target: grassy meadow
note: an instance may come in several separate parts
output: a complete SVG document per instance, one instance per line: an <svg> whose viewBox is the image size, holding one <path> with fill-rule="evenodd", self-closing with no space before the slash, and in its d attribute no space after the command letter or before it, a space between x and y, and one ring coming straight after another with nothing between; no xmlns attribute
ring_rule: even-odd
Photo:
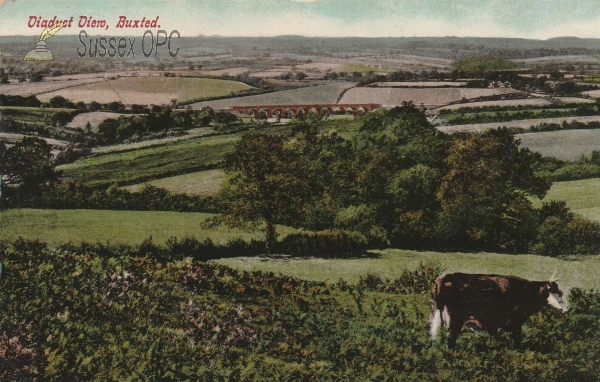
<svg viewBox="0 0 600 382"><path fill-rule="evenodd" d="M592 151L597 150L600 146L600 129L591 129L589 130L566 130L520 134L515 137L521 140L521 147L526 147L533 151L538 152L545 156L551 156L565 160L576 160L582 155L589 155Z"/></svg>
<svg viewBox="0 0 600 382"><path fill-rule="evenodd" d="M311 86L289 90L277 91L269 93L246 96L241 97L199 102L191 105L193 108L198 109L208 106L216 109L221 108L228 108L232 106L243 106L264 105L277 104L282 105L313 104L318 103L333 104L337 102L340 95L347 89L355 85L354 83L346 82L333 83Z"/></svg>
<svg viewBox="0 0 600 382"><path fill-rule="evenodd" d="M155 243L162 244L170 237L174 236L181 238L188 236L193 236L201 239L209 236L216 243L224 244L231 239L240 238L247 240L264 238L264 234L260 231L251 232L223 227L212 229L203 229L200 224L212 215L203 213L188 213L153 211L74 210L20 209L0 210L0 242L9 243L20 237L32 240L38 239L53 244L68 242L106 242L136 245L151 236ZM296 230L278 225L279 232L284 236Z"/></svg>
<svg viewBox="0 0 600 382"><path fill-rule="evenodd" d="M65 180L85 184L90 186L116 183L121 184L136 183L136 179L166 177L174 174L191 172L204 166L216 165L222 158L224 154L230 152L239 138L238 134L223 136L207 137L175 142L160 146L149 147L127 152L119 152L86 158L57 168L63 171Z"/></svg>
<svg viewBox="0 0 600 382"><path fill-rule="evenodd" d="M560 279L559 284L565 291L573 287L600 289L600 281L597 276L600 272L600 256L589 256L570 260L531 255L516 255L489 253L449 253L393 249L370 252L379 257L369 258L341 259L268 259L246 257L216 260L221 264L245 271L267 271L314 281L329 282L338 282L341 278L354 284L360 277L369 273L392 279L396 279L404 269L416 269L421 262L438 262L449 272L509 274L536 280L547 280L556 269Z"/></svg>
<svg viewBox="0 0 600 382"><path fill-rule="evenodd" d="M63 172L65 182L71 181L92 186L113 184L132 185L151 179L165 179L158 182L161 187L169 186L171 181L167 179L177 175L193 173L202 168L215 165L222 160L224 155L232 151L235 143L240 139L240 133L224 135L186 139L155 146L141 147L135 150L118 152L111 152L82 159L75 162L57 167ZM332 119L322 122L322 130L329 132L335 131L347 139L352 137L358 129L361 123L360 119ZM261 131L267 132L290 132L291 125L270 127ZM188 177L178 178L174 187L181 189L187 188L185 182L194 179L195 174Z"/></svg>
<svg viewBox="0 0 600 382"><path fill-rule="evenodd" d="M123 187L129 190L135 192L141 189L143 185L147 184L159 187L164 188L170 192L204 196L213 195L218 192L225 178L223 170L217 169L197 172L159 179L139 184Z"/></svg>
<svg viewBox="0 0 600 382"><path fill-rule="evenodd" d="M573 181L555 182L543 200L531 199L536 207L541 206L542 202L548 202L552 200L562 200L566 201L568 207L574 212L590 219L600 221L600 178L588 179Z"/></svg>

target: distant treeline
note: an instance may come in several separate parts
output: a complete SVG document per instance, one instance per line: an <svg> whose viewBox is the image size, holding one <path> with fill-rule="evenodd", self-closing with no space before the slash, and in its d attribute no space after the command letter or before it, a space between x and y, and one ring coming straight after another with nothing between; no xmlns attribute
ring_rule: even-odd
<svg viewBox="0 0 600 382"><path fill-rule="evenodd" d="M536 104L530 105L526 104L510 105L497 105L475 106L463 107L451 109L443 109L438 112L442 115L449 114L453 114L489 112L525 111L532 110L564 109L576 108L583 105L580 103L551 103L549 104ZM585 104L586 107L594 107L594 104Z"/></svg>
<svg viewBox="0 0 600 382"><path fill-rule="evenodd" d="M551 182L567 181L596 178L600 178L600 151L593 151L590 156L583 156L575 161L566 161L551 157L543 157L537 153L534 154L537 158L534 165L534 170L536 175Z"/></svg>
<svg viewBox="0 0 600 382"><path fill-rule="evenodd" d="M32 107L40 107L43 103L34 95L27 96L13 95L6 95L0 93L0 106L9 106Z"/></svg>
<svg viewBox="0 0 600 382"><path fill-rule="evenodd" d="M127 108L123 103L117 101L103 104L93 101L86 105L82 101L75 104L61 96L55 96L47 103L42 103L34 96L25 97L19 96L8 96L0 94L0 105L10 107L40 107L44 106L60 109L74 109L57 111L47 115L38 123L26 123L15 120L22 111L3 107L0 123L0 131L24 134L35 134L39 136L60 139L83 144L87 147L135 142L145 140L184 135L185 131L193 127L204 127L212 125L218 130L226 129L239 122L238 118L234 115L225 111L214 111L210 108L195 110L188 108L181 110L174 110L169 106L146 106L134 104ZM70 123L76 115L87 111L105 111L127 115L118 115L114 118L109 118L100 123L94 131L89 123L83 129L79 128L69 130L53 128L63 127Z"/></svg>
<svg viewBox="0 0 600 382"><path fill-rule="evenodd" d="M214 213L218 212L218 204L214 197L205 197L183 194L173 194L164 189L150 185L143 186L139 192L133 192L117 187L112 187L103 190L87 188L83 186L70 183L60 187L49 187L33 193L16 187L4 187L1 201L4 208L86 209L111 210L160 211L189 212L201 212Z"/></svg>
<svg viewBox="0 0 600 382"><path fill-rule="evenodd" d="M548 110L548 108L529 110L523 110L511 112L507 111L485 112L472 112L465 115L460 111L448 113L441 114L452 118L447 121L446 125L456 125L482 123L505 122L528 119L585 116L599 115L600 111L597 106L585 104L576 106L574 109L560 110Z"/></svg>
<svg viewBox="0 0 600 382"><path fill-rule="evenodd" d="M366 86L373 83L380 82L430 81L441 81L450 80L454 81L463 78L471 78L467 83L466 87L473 88L485 88L497 86L501 83L524 92L540 92L546 94L558 96L569 96L578 95L584 91L597 89L596 85L582 85L569 80L562 79L562 73L557 72L557 78L551 79L544 77L536 78L519 76L517 72L511 71L485 71L468 72L456 69L448 73L434 70L415 72L398 70L388 74L379 74L372 72L365 73L355 72L351 73L343 72L338 73L334 72L327 73L323 78L328 80L343 79L357 81L360 86Z"/></svg>

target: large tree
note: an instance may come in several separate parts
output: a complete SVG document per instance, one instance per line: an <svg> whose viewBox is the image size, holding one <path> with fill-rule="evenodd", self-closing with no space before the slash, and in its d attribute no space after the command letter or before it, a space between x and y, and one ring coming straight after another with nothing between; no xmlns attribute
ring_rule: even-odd
<svg viewBox="0 0 600 382"><path fill-rule="evenodd" d="M439 205L435 197L435 192L441 176L440 168L447 152L448 142L447 137L428 122L423 112L410 103L406 103L402 106L388 111L368 115L354 140L356 151L355 167L357 174L355 184L357 196L356 201L364 206L360 210L370 209L380 228L394 245L411 246L419 246L429 238Z"/></svg>
<svg viewBox="0 0 600 382"><path fill-rule="evenodd" d="M526 241L536 229L535 212L528 196L542 198L549 189L550 183L534 175L532 163L535 158L528 149L519 147L520 141L515 139L512 133L504 128L477 134L463 134L455 136L445 162L446 168L438 193L450 235L461 247L469 243L477 249L497 248L509 245L516 249L517 241Z"/></svg>
<svg viewBox="0 0 600 382"><path fill-rule="evenodd" d="M7 177L9 183L18 184L26 191L34 191L45 185L51 184L57 180L59 175L55 170L54 160L51 152L52 148L46 141L35 137L25 137L22 141L3 151L0 161L0 173Z"/></svg>
<svg viewBox="0 0 600 382"><path fill-rule="evenodd" d="M298 225L310 199L310 188L306 180L303 163L295 152L289 148L282 136L251 133L243 136L232 153L226 155L224 168L228 179L219 196L225 211L211 220L212 224L223 223L231 227L254 228L264 225L266 236L267 251L271 251L277 237L275 224Z"/></svg>

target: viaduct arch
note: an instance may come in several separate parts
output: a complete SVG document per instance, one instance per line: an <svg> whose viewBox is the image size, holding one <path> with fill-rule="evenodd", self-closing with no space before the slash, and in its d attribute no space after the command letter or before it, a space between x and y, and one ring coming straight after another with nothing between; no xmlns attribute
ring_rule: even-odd
<svg viewBox="0 0 600 382"><path fill-rule="evenodd" d="M327 114L333 115L336 114L353 114L355 115L372 111L381 107L379 104L367 103L363 104L307 104L285 105L265 105L243 106L234 106L229 109L244 114L256 117L263 113L269 118L279 115L284 118L290 118L303 113L314 113L318 115Z"/></svg>

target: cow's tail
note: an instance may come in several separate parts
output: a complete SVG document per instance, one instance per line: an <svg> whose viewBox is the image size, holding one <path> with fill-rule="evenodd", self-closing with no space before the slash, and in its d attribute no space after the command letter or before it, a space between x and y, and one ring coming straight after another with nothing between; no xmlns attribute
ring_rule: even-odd
<svg viewBox="0 0 600 382"><path fill-rule="evenodd" d="M430 339L432 343L436 340L439 330L442 325L442 310L437 308L435 301L432 304L432 309L430 317Z"/></svg>
<svg viewBox="0 0 600 382"><path fill-rule="evenodd" d="M444 313L447 311L447 307L446 310L442 301L440 301L440 295L441 283L444 275L439 276L435 283L429 324L430 324L430 338L431 342L435 342L441 326L443 325L446 318Z"/></svg>

